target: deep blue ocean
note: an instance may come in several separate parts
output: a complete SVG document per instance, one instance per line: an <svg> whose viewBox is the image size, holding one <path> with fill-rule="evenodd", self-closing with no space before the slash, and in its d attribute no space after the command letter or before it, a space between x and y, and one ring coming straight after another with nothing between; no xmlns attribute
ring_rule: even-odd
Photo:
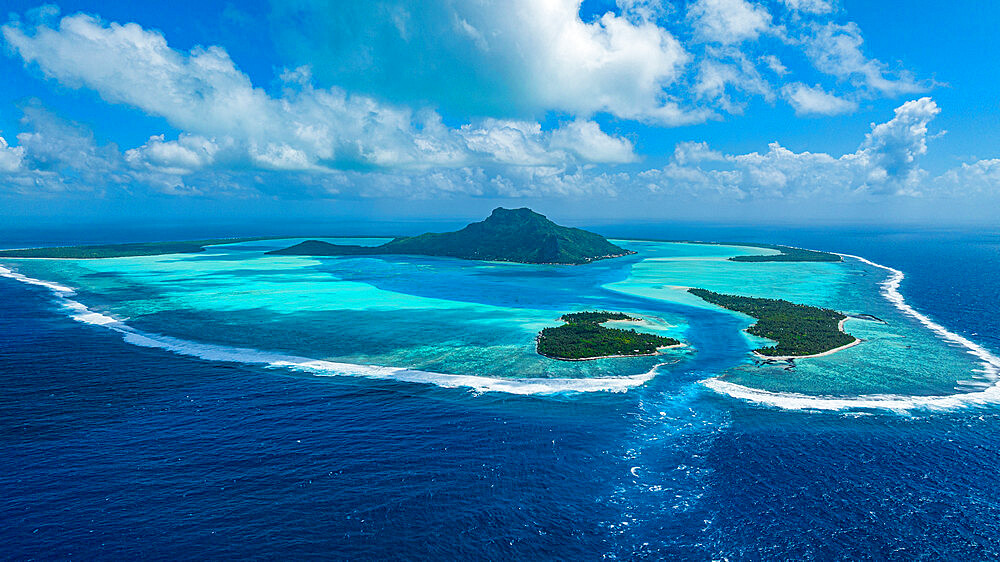
<svg viewBox="0 0 1000 562"><path fill-rule="evenodd" d="M238 364L212 362L128 344L111 331L75 322L57 309L48 290L0 278L0 557L7 559L121 559L288 558L379 559L900 559L996 559L1000 554L1000 406L911 414L778 411L707 393L665 401L659 377L636 392L563 397L476 393L417 384L342 377L321 378ZM901 289L908 303L950 329L998 353L1000 345L1000 232L933 229L813 229L643 225L596 228L609 236L781 243L859 255L906 272ZM123 241L121 232L54 232L0 231L0 246ZM172 232L171 239L217 236L219 231Z"/></svg>

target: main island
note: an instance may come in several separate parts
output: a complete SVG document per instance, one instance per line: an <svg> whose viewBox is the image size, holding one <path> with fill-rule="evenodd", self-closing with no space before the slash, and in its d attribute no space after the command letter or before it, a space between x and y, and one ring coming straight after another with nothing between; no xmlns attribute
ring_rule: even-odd
<svg viewBox="0 0 1000 562"><path fill-rule="evenodd" d="M482 221L471 223L458 231L395 238L378 246L338 244L316 239L309 239L291 246L267 251L271 256L343 256L416 255L474 260L562 266L581 266L599 261L626 257L636 253L610 242L602 235L581 229L562 226L527 208L508 209L499 207ZM793 303L788 301L719 293L699 288L689 288L690 293L716 306L752 317L758 321L746 329L748 333L772 340L776 344L753 350L757 357L771 361L825 355L861 342L843 331L846 314L832 310ZM608 327L607 322L630 323L640 319L625 312L599 311L576 311L561 316L562 325L546 327L537 334L535 353L552 359L574 360L655 355L666 349L685 345L677 339L634 330ZM80 260L200 253L213 246L276 240L283 237L248 237L243 238L156 242L2 250L0 257L21 258L64 258ZM728 261L740 263L839 262L842 256L819 251L762 243L731 244L764 249L773 253L729 257Z"/></svg>
<svg viewBox="0 0 1000 562"><path fill-rule="evenodd" d="M391 254L436 256L476 260L545 264L580 265L598 260L620 257L636 253L616 246L600 235L580 229L561 226L527 208L512 209L496 208L487 219L468 225L459 231L442 233L427 233L416 236L398 238L379 246L338 245L316 240L308 240L288 248L271 252L281 255L334 256Z"/></svg>

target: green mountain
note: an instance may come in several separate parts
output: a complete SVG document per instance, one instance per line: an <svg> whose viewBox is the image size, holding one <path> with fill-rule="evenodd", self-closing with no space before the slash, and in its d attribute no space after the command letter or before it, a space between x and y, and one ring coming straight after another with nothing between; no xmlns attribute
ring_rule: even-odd
<svg viewBox="0 0 1000 562"><path fill-rule="evenodd" d="M273 254L322 256L400 254L438 256L477 260L506 261L528 263L581 264L601 259L623 256L633 253L608 242L603 236L580 229L559 226L545 217L526 208L514 209L496 208L485 221L470 224L459 231L443 233L428 233L412 237L397 238L381 246L371 247L332 244L315 240L306 241L286 249L270 252Z"/></svg>

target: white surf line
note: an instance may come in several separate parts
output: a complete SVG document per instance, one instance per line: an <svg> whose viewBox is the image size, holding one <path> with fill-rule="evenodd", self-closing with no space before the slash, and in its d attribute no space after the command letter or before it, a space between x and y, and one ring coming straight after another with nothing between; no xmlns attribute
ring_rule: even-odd
<svg viewBox="0 0 1000 562"><path fill-rule="evenodd" d="M766 391L724 381L717 377L704 380L700 383L716 392L749 402L782 409L801 410L833 410L880 409L901 412L917 409L942 410L952 410L968 406L1000 403L1000 359L983 347L960 335L948 330L908 304L898 289L905 276L902 271L873 262L863 257L847 254L837 254L889 272L889 277L880 283L884 297L905 314L914 318L941 338L962 347L982 362L983 367L982 374L994 380L980 391L928 396L910 395L878 394L838 397L810 395L795 393Z"/></svg>
<svg viewBox="0 0 1000 562"><path fill-rule="evenodd" d="M875 409L905 413L909 411L919 409L949 411L973 405L1000 404L1000 387L995 384L980 392L961 393L948 395L922 396L879 394L840 397L832 396L820 396L786 392L770 392L712 378L702 381L703 385L718 393L756 404L788 410L825 410L829 411Z"/></svg>
<svg viewBox="0 0 1000 562"><path fill-rule="evenodd" d="M10 270L0 265L0 276L10 278L28 284L40 286L48 288L59 297L66 297L75 295L75 291L71 288L59 284L31 278L19 273Z"/></svg>
<svg viewBox="0 0 1000 562"><path fill-rule="evenodd" d="M904 297L898 290L905 275L900 270L879 264L862 257L846 254L839 254L845 257L856 259L868 265L890 272L890 277L880 284L883 290L883 295L902 312L914 318L941 338L967 349L969 354L973 355L983 362L986 375L996 378L1000 373L1000 359L983 347L960 335L950 331L935 322L906 303Z"/></svg>
<svg viewBox="0 0 1000 562"><path fill-rule="evenodd" d="M468 388L478 392L499 392L522 395L545 395L571 393L610 392L620 393L645 384L653 378L660 365L656 365L648 372L630 376L591 378L536 378L508 379L483 376L446 374L405 368L333 362L253 349L201 343L138 330L117 319L92 310L81 303L68 298L76 294L74 289L59 284L32 278L0 266L0 277L6 277L24 283L48 288L68 315L76 321L106 328L119 333L127 343L139 346L163 349L178 354L214 361L239 363L311 373L318 376L351 376L435 385L446 388Z"/></svg>

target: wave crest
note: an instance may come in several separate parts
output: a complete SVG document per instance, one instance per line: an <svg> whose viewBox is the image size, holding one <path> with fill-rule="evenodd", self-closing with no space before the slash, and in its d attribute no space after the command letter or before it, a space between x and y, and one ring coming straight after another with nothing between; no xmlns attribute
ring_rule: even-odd
<svg viewBox="0 0 1000 562"><path fill-rule="evenodd" d="M981 361L983 368L981 375L994 381L981 391L928 396L879 394L850 396L823 396L786 392L777 392L762 390L725 381L718 377L702 380L701 384L718 393L755 404L789 410L852 410L875 409L903 412L920 409L933 410L953 410L968 406L1000 403L1000 359L981 346L962 336L948 330L908 304L898 289L905 276L900 270L873 262L863 257L847 254L838 254L844 257L858 260L866 264L889 272L888 278L880 283L883 296L904 314L914 318L941 338L962 347ZM968 384L967 381L959 381L959 385Z"/></svg>
<svg viewBox="0 0 1000 562"><path fill-rule="evenodd" d="M119 333L127 343L140 346L163 349L174 353L212 361L233 362L310 373L320 376L351 376L435 385L446 388L466 388L479 392L499 392L523 395L541 395L600 392L624 392L644 384L654 377L659 366L655 366L648 372L631 376L591 378L536 378L508 379L482 376L446 374L405 368L333 362L253 349L201 343L137 330L121 320L99 313L70 298L76 294L74 289L59 284L33 278L0 266L0 275L24 283L48 288L69 316L80 322L106 328Z"/></svg>

